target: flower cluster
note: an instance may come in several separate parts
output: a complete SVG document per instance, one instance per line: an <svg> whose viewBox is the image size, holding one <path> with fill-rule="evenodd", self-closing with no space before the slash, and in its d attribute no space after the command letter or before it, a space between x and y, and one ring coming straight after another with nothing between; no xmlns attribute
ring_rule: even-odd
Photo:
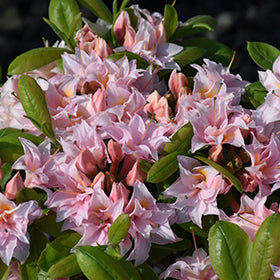
<svg viewBox="0 0 280 280"><path fill-rule="evenodd" d="M47 219L51 226L61 224L60 232L77 232L80 237L70 248L69 254L77 254L78 259L81 246L107 247L107 253L133 262L136 267L150 260L150 254L156 247L165 248L165 244L180 244L188 239L195 243L188 248L188 256L183 256L179 248L176 254L182 257L160 274L160 278L191 279L219 279L220 273L213 269L205 244L209 230L216 220L227 221L236 224L246 232L253 242L260 226L267 218L278 212L279 199L277 190L280 186L279 86L280 82L280 58L274 62L272 70L260 71L258 85L266 97L254 108L257 101L251 84L236 74L231 74L231 63L225 66L206 57L201 64L188 56L188 49L174 39L176 43L171 43L171 38L177 35L168 28L168 14L151 13L135 5L117 12L112 26L93 24L87 21L82 28L79 24L72 39L62 41L51 47L47 47L21 57L23 65L27 60L27 68L19 69L16 62L10 65L11 75L0 89L0 145L6 145L7 150L0 148L0 176L2 192L0 196L0 258L4 264L11 267L11 275L16 274L19 268L11 258L17 259L22 267L28 259L30 243L34 242L26 228L31 225L51 238L60 236L42 226ZM129 218L128 228L123 237L115 245L109 235L120 216ZM38 264L41 270L50 273L51 267L46 265L41 257ZM177 23L177 34L190 28L190 24ZM41 65L35 59L40 50L46 63ZM271 263L270 273L278 275L276 263ZM98 29L108 28L110 35L102 36ZM59 20L50 12L51 20L59 26ZM195 233L202 248L196 249ZM37 255L49 253L42 248ZM174 14L174 8L170 5L166 8ZM183 57L194 63L186 65ZM114 254L108 251L114 246ZM51 224L50 217L56 217ZM56 57L52 60L48 58L52 55Z"/></svg>

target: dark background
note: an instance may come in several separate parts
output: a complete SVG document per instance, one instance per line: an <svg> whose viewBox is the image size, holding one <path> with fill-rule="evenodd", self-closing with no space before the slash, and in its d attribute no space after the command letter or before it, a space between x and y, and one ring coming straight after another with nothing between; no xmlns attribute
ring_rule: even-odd
<svg viewBox="0 0 280 280"><path fill-rule="evenodd" d="M215 39L227 45L232 49L236 51L240 61L240 66L232 72L240 73L241 77L252 82L258 80L257 70L260 70L251 59L246 48L247 41L256 41L268 43L280 49L280 1L274 0L254 0L250 1L242 0L229 1L223 0L177 0L175 7L181 21L185 21L189 18L201 14L205 14L213 16L218 20L218 24L214 32L206 33L208 38ZM48 17L48 10L49 0L0 0L0 63L3 73L2 82L6 80L6 71L9 64L16 56L23 52L34 48L43 46L42 37L46 38L52 45L58 38L49 26L43 21L43 17ZM151 11L156 11L163 13L165 4L172 4L173 1L155 0L139 0L137 1L131 1L130 4L138 3L141 8L146 8ZM82 15L94 21L94 18L90 12L81 7ZM112 1L105 1L111 8Z"/></svg>

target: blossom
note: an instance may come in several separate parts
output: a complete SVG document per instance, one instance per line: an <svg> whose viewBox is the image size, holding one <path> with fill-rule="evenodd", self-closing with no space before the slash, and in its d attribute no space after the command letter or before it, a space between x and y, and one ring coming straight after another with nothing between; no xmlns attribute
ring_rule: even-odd
<svg viewBox="0 0 280 280"><path fill-rule="evenodd" d="M175 279L186 280L219 280L218 276L216 275L212 266L210 262L210 259L202 248L200 248L194 252L192 256L187 256L183 258L178 259L175 263L171 265L162 273L161 272L160 278L165 279L171 277Z"/></svg>
<svg viewBox="0 0 280 280"><path fill-rule="evenodd" d="M242 194L240 201L240 206L238 211L229 217L222 212L221 213L220 218L236 224L242 228L249 236L253 241L257 231L262 223L268 216L272 215L275 211L271 209L268 209L265 205L267 198L266 196L261 197L258 195L253 198L255 199L250 199L246 194Z"/></svg>
<svg viewBox="0 0 280 280"><path fill-rule="evenodd" d="M29 254L29 235L27 231L28 225L32 223L34 219L35 219L41 216L42 212L36 201L30 201L22 203L17 205L13 202L9 200L0 192L0 233L1 237L0 248L0 257L5 264L8 266L13 256L14 257L23 263L27 258Z"/></svg>
<svg viewBox="0 0 280 280"><path fill-rule="evenodd" d="M176 202L171 206L176 210L178 218L177 219L177 223L182 223L192 221L201 227L203 226L201 221L202 215L208 215L210 214L219 215L220 211L218 208L216 198L219 193L226 193L230 186L215 169L209 166L203 166L195 159L184 156L177 156L178 160L180 172L180 177L163 192L164 196L168 198L177 197Z"/></svg>

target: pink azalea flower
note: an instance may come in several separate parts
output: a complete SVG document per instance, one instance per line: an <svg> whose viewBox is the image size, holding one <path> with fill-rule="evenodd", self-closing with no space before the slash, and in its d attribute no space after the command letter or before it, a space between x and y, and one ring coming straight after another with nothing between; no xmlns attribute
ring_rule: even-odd
<svg viewBox="0 0 280 280"><path fill-rule="evenodd" d="M175 279L186 280L219 280L218 276L216 275L212 266L210 262L210 259L202 248L199 248L196 253L195 251L192 256L187 256L183 258L178 259L175 263L169 266L160 276L161 279L167 279L169 276Z"/></svg>
<svg viewBox="0 0 280 280"><path fill-rule="evenodd" d="M219 193L225 193L229 190L230 186L215 169L209 166L203 166L195 159L184 156L178 156L179 167L180 171L180 177L167 189L163 192L164 196L169 198L176 197L178 198L172 206L176 210L178 218L176 223L182 223L192 221L199 226L202 227L202 223L201 221L202 215L219 215L220 210L218 208L216 198Z"/></svg>
<svg viewBox="0 0 280 280"><path fill-rule="evenodd" d="M143 183L137 181L134 186L132 196L123 212L129 214L131 221L131 226L128 232L130 236L134 239L134 247L129 255L128 260L135 260L135 266L137 266L144 262L148 257L151 243L164 244L178 241L178 239L171 230L169 222L169 218L173 215L173 211L161 205L156 204L156 201ZM126 239L123 243L128 241ZM122 244L120 244L121 248Z"/></svg>
<svg viewBox="0 0 280 280"><path fill-rule="evenodd" d="M221 213L220 218L236 224L242 228L249 236L253 241L256 233L262 223L266 218L274 213L273 209L268 209L265 205L267 198L266 196L260 197L258 194L252 201L245 193L241 197L241 204L239 209L237 213L235 213L229 217L222 212Z"/></svg>
<svg viewBox="0 0 280 280"><path fill-rule="evenodd" d="M194 132L194 136L192 139L192 152L194 152L201 148L205 145L220 146L222 144L230 144L237 147L244 145L244 141L241 129L247 130L247 126L241 115L239 111L234 111L228 112L227 108L227 104L219 98L214 98L206 104L196 103L197 110L193 110L189 112L188 116L190 121L193 126Z"/></svg>
<svg viewBox="0 0 280 280"><path fill-rule="evenodd" d="M267 195L271 193L269 185L274 183L278 181L280 177L280 164L279 160L280 144L280 140L273 134L270 139L270 142L266 145L253 145L255 144L248 145L244 148L250 156L251 160L251 166L245 168L256 181L260 186L260 190L263 195Z"/></svg>
<svg viewBox="0 0 280 280"><path fill-rule="evenodd" d="M162 144L170 140L164 135L166 132L166 128L159 124L157 124L153 121L149 119L149 123L145 122L138 114L134 114L128 124L120 123L116 123L109 127L103 129L116 141L122 145L122 149L125 154L132 155L136 158L134 159L141 158L157 160L158 158L158 150Z"/></svg>
<svg viewBox="0 0 280 280"><path fill-rule="evenodd" d="M0 257L5 264L8 266L13 256L17 259L22 263L26 260L29 254L29 236L27 230L28 225L32 223L34 219L35 219L41 216L42 212L36 201L30 201L22 203L17 205L13 202L8 200L4 195L0 193L0 233L1 237L0 248Z"/></svg>

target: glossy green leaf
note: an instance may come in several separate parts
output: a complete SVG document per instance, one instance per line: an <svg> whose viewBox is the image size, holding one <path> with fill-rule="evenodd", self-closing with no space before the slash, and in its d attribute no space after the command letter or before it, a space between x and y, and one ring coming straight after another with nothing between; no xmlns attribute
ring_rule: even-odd
<svg viewBox="0 0 280 280"><path fill-rule="evenodd" d="M124 260L126 259L121 258L119 261L120 266L125 270L127 275L128 275L130 280L142 280L142 279L137 269L132 262L128 261Z"/></svg>
<svg viewBox="0 0 280 280"><path fill-rule="evenodd" d="M41 143L44 139L38 137L27 133L22 132L21 130L16 130L18 131L13 131L13 133L8 133L1 137L0 138L0 157L2 161L2 163L12 163L20 157L24 153L21 142L20 143L19 137L27 139L31 141L35 144L37 145ZM9 130L10 132L13 130Z"/></svg>
<svg viewBox="0 0 280 280"><path fill-rule="evenodd" d="M273 63L280 54L280 50L266 43L258 42L248 42L247 47L249 53L254 62L259 66L264 69L268 69L272 70Z"/></svg>
<svg viewBox="0 0 280 280"><path fill-rule="evenodd" d="M38 221L36 222L36 226L43 232L44 232L54 237L60 236L58 235L61 234L61 228L63 224L63 220L62 222L56 222L56 214L49 211L47 214Z"/></svg>
<svg viewBox="0 0 280 280"><path fill-rule="evenodd" d="M179 169L177 157L180 154L177 152L173 152L161 158L152 166L148 172L146 180L151 183L158 183L163 181L176 172Z"/></svg>
<svg viewBox="0 0 280 280"><path fill-rule="evenodd" d="M0 258L0 280L7 280L8 278L8 277L10 270L10 266L5 265Z"/></svg>
<svg viewBox="0 0 280 280"><path fill-rule="evenodd" d="M109 23L112 23L113 18L112 14L108 8L102 0L79 0L80 3L86 7L94 14L98 17Z"/></svg>
<svg viewBox="0 0 280 280"><path fill-rule="evenodd" d="M8 68L8 74L11 75L17 75L25 73L32 70L37 69L58 59L59 59L64 52L70 52L68 49L52 47L44 47L42 48L36 48L28 51L20 55L14 59L11 63Z"/></svg>
<svg viewBox="0 0 280 280"><path fill-rule="evenodd" d="M38 261L38 265L42 270L47 271L55 264L62 259L70 255L70 251L78 242L81 237L81 235L75 232L71 232L67 231L68 232L64 232L46 247L41 254Z"/></svg>
<svg viewBox="0 0 280 280"><path fill-rule="evenodd" d="M108 234L108 239L112 246L113 245L114 246L120 243L125 237L131 225L131 223L130 218L128 214L121 214L112 224L109 229Z"/></svg>
<svg viewBox="0 0 280 280"><path fill-rule="evenodd" d="M71 254L63 258L53 265L50 268L47 273L48 276L52 278L70 277L81 273L81 270L77 262L76 256L75 254Z"/></svg>
<svg viewBox="0 0 280 280"><path fill-rule="evenodd" d="M208 31L213 31L213 30L217 23L216 19L208 15L199 15L189 19L184 25L178 26L178 27L175 32L173 38L173 40L186 37L203 32Z"/></svg>
<svg viewBox="0 0 280 280"><path fill-rule="evenodd" d="M178 19L178 17L176 9L171 5L167 4L166 6L165 4L164 15L164 19L163 23L166 35L167 41L170 41L177 27Z"/></svg>
<svg viewBox="0 0 280 280"><path fill-rule="evenodd" d="M137 267L137 269L139 272L141 276L141 279L154 280L158 280L160 279L158 275L157 276L156 272L152 269L153 268L146 263L145 263L141 264L141 265Z"/></svg>
<svg viewBox="0 0 280 280"><path fill-rule="evenodd" d="M72 29L73 23L78 18L76 17L80 14L80 10L78 5L75 0L51 0L49 6L49 18L52 23L56 25L58 29L65 33L68 38L72 33ZM76 30L80 29L82 25L80 21L79 24L76 24Z"/></svg>
<svg viewBox="0 0 280 280"><path fill-rule="evenodd" d="M143 159L140 159L138 163L141 169L146 173L148 173L148 172L152 166L152 163L149 162Z"/></svg>
<svg viewBox="0 0 280 280"><path fill-rule="evenodd" d="M37 201L40 206L40 198L36 191L34 189L28 188L24 188L20 190L19 190L17 194L16 201L16 203L21 203L26 202L32 200L33 200Z"/></svg>
<svg viewBox="0 0 280 280"><path fill-rule="evenodd" d="M192 222L187 222L189 223L183 223L178 225L190 233L192 233L192 231L193 231L195 235L203 237L207 237L208 235L208 233L202 228L201 228Z"/></svg>
<svg viewBox="0 0 280 280"><path fill-rule="evenodd" d="M270 264L277 265L280 258L280 240L279 236L280 228L280 217L279 213L274 213L274 214L266 218L264 222L261 225L258 231L257 231L253 245L251 257L250 266L252 280L258 280L269 279L273 273L271 269Z"/></svg>
<svg viewBox="0 0 280 280"><path fill-rule="evenodd" d="M1 191L3 194L5 190L5 186L7 182L11 179L13 171L10 163L5 163L1 165L1 169L4 174L4 176L2 180L0 180Z"/></svg>
<svg viewBox="0 0 280 280"><path fill-rule="evenodd" d="M120 11L124 9L125 7L126 9L126 7L130 1L131 0L123 0L121 6L120 7Z"/></svg>
<svg viewBox="0 0 280 280"><path fill-rule="evenodd" d="M250 102L251 102L255 109L263 103L268 92L259 81L258 81L249 85L245 88L245 92L243 96L244 98Z"/></svg>
<svg viewBox="0 0 280 280"><path fill-rule="evenodd" d="M38 275L37 277L38 272L38 268L37 267L36 262L35 262L27 264L19 265L19 269L21 280L38 280Z"/></svg>
<svg viewBox="0 0 280 280"><path fill-rule="evenodd" d="M113 59L111 60L116 61L124 58L125 55L128 59L128 60L132 60L135 59L137 63L137 68L146 69L149 65L147 61L138 55L131 52L125 51L121 52L115 53L109 56L108 55L108 59Z"/></svg>
<svg viewBox="0 0 280 280"><path fill-rule="evenodd" d="M185 47L183 51L178 54L174 57L174 61L178 63L181 67L183 67L195 61L200 58L206 53L206 49L198 47Z"/></svg>
<svg viewBox="0 0 280 280"><path fill-rule="evenodd" d="M181 44L186 47L190 47L193 46L205 49L206 51L204 55L203 54L203 58L207 58L216 61L214 62L222 63L225 67L229 65L231 61L233 56L233 52L230 48L223 44L214 40L209 39L205 38L192 38L194 39L189 39L182 42ZM237 66L237 60L235 59L232 65L232 69L233 68Z"/></svg>
<svg viewBox="0 0 280 280"><path fill-rule="evenodd" d="M166 143L163 149L162 155L163 154L164 155L169 154L173 152L185 153L187 151L191 148L191 140L193 136L194 135L192 126L190 122L189 122L183 126L179 129L177 131L171 138L171 142Z"/></svg>
<svg viewBox="0 0 280 280"><path fill-rule="evenodd" d="M209 236L209 254L211 263L214 269L220 280L251 280L249 266L252 247L252 242L249 236L245 231L235 224L225 221L217 221L215 225L210 229ZM263 280L266 278L262 278Z"/></svg>
<svg viewBox="0 0 280 280"><path fill-rule="evenodd" d="M52 126L52 121L48 109L46 101L44 92L37 83L32 77L26 75L22 75L18 82L18 92L20 100L26 114L32 121L35 126L48 137L52 141L57 144L58 143L55 137Z"/></svg>
<svg viewBox="0 0 280 280"><path fill-rule="evenodd" d="M98 247L88 246L78 246L76 249L76 254L78 263L82 271L86 277L90 280L129 280L130 278L123 268L120 266L119 261L105 253L102 248Z"/></svg>
<svg viewBox="0 0 280 280"><path fill-rule="evenodd" d="M215 162L205 157L196 155L194 157L199 160L210 166L211 166L215 169L231 182L241 194L243 192L243 188L241 183L239 179L237 178L226 169L222 166Z"/></svg>

